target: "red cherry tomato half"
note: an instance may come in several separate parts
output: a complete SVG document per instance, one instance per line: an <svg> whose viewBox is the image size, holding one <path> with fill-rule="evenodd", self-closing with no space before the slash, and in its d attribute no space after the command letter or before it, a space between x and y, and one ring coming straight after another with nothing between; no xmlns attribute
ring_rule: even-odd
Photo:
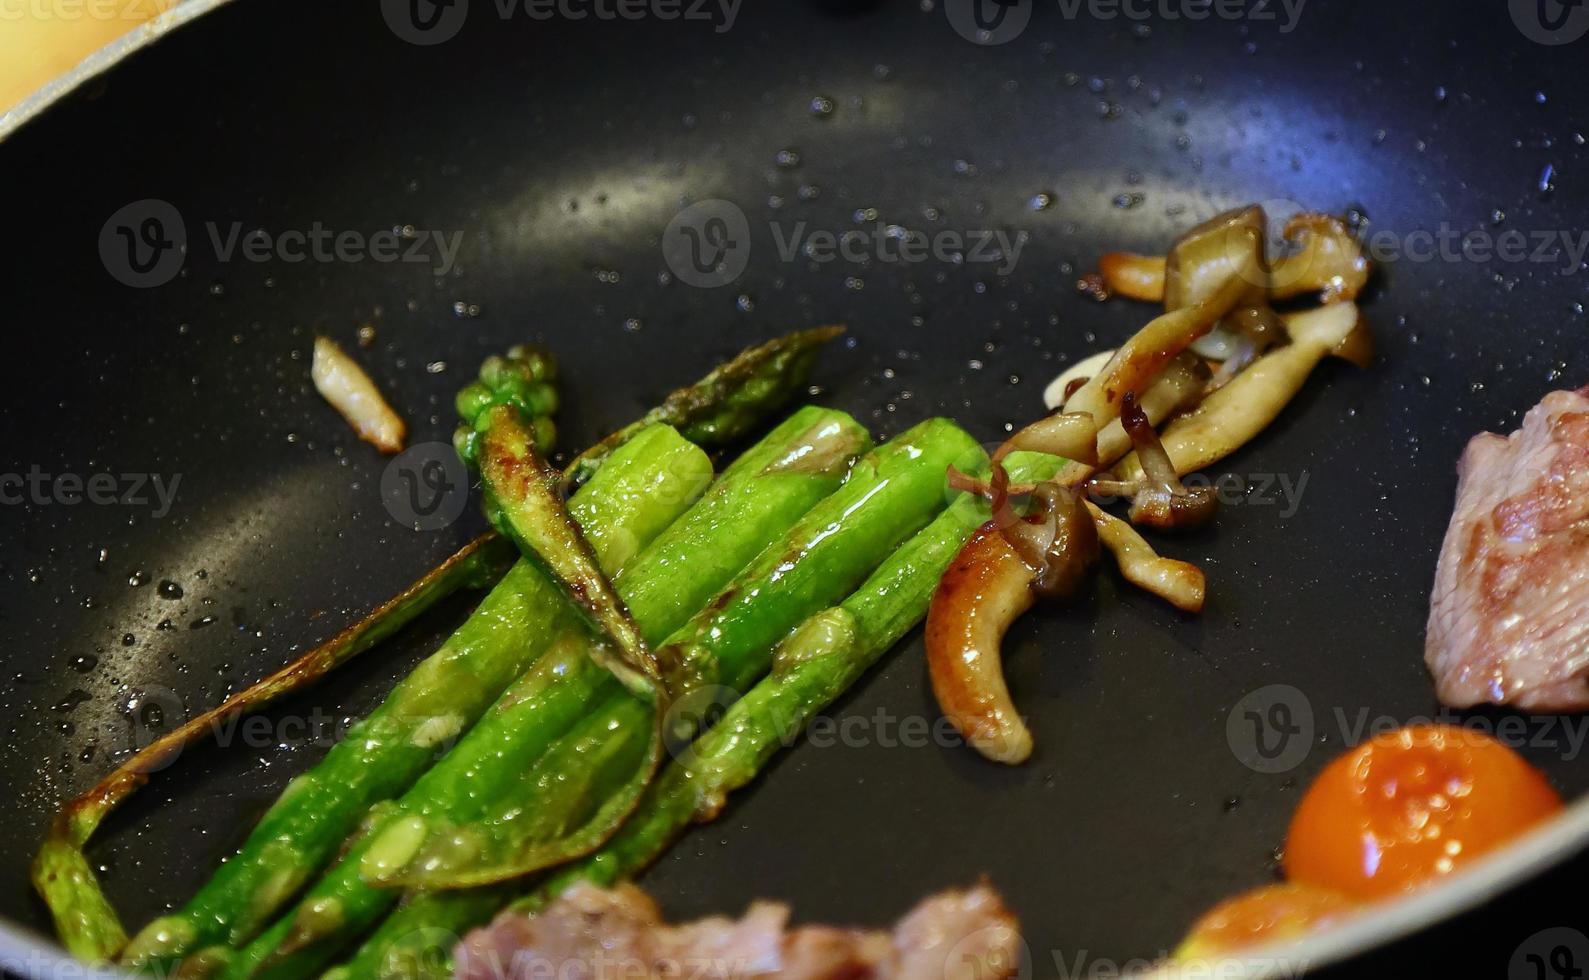
<svg viewBox="0 0 1589 980"><path fill-rule="evenodd" d="M1453 726L1420 724L1378 736L1332 762L1309 789L1290 825L1283 866L1290 880L1334 890L1359 898L1373 898L1411 890L1447 875L1552 816L1562 808L1562 800L1541 775L1512 750L1485 734Z"/></svg>
<svg viewBox="0 0 1589 980"><path fill-rule="evenodd" d="M1337 892L1304 884L1286 883L1261 887L1222 902L1199 919L1172 958L1181 963L1220 958L1245 947L1293 939L1347 918L1361 908L1354 900Z"/></svg>

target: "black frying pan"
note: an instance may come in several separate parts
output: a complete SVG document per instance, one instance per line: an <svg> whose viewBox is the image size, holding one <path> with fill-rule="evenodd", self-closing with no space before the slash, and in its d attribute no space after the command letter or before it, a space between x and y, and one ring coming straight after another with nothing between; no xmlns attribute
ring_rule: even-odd
<svg viewBox="0 0 1589 980"><path fill-rule="evenodd" d="M413 533L381 505L379 458L308 387L310 337L376 324L378 341L361 356L424 441L451 431L450 394L485 354L526 337L551 343L567 365L566 446L590 441L732 350L792 326L845 321L853 341L824 360L821 397L889 435L930 414L951 413L988 441L1041 411L1040 388L1069 361L1127 336L1149 309L1087 300L1072 285L1104 249L1160 250L1179 229L1237 202L1284 199L1368 215L1371 230L1576 235L1589 200L1582 92L1589 41L1547 46L1528 6L1307 3L1291 32L1277 21L1070 18L1046 1L1008 44L974 44L933 4L745 4L734 23L500 19L484 0L445 44L408 44L369 0L346 4L233 3L142 54L0 144L0 185L6 192L5 471L181 475L173 506L29 504L0 507L6 786L15 804L0 833L0 914L43 931L25 867L52 809L110 768L110 751L220 700L387 597L481 528L473 513L440 532ZM1290 813L1310 778L1349 740L1338 717L1410 720L1437 708L1420 657L1427 596L1462 443L1478 429L1510 427L1545 391L1589 380L1584 270L1552 254L1540 262L1462 257L1388 263L1368 301L1382 357L1369 373L1327 364L1274 428L1222 468L1254 483L1273 474L1308 480L1300 503L1227 507L1214 528L1164 546L1205 566L1213 584L1208 612L1188 620L1107 575L1084 603L1027 617L1011 641L1010 678L1039 741L1034 763L1006 771L960 748L804 745L643 879L673 915L737 910L755 896L788 899L808 919L882 923L925 893L987 873L1019 911L1041 975L1159 955L1216 899L1269 880ZM318 748L293 744L192 751L107 827L97 851L111 895L133 923L185 898ZM1533 932L1589 918L1550 890L1589 869L1566 844L1552 876L1330 975L1441 969L1497 977ZM219 260L205 223L272 230L421 228L464 232L457 266L439 278L424 264ZM1026 232L1014 270L973 261L817 265L777 254L794 227L845 231L868 215L910 228ZM663 230L683 205L704 198L734 202L752 230L748 266L733 284L698 289L665 272ZM191 241L180 276L152 289L129 288L100 261L100 232L113 212L145 198L173 204ZM461 618L460 601L272 715L359 715ZM1301 691L1317 724L1295 767L1270 774L1242 764L1226 726L1234 705L1274 683ZM918 641L908 642L840 704L837 716L935 716ZM1570 799L1589 790L1589 764L1556 744L1524 749ZM128 714L128 700L166 690L176 710Z"/></svg>

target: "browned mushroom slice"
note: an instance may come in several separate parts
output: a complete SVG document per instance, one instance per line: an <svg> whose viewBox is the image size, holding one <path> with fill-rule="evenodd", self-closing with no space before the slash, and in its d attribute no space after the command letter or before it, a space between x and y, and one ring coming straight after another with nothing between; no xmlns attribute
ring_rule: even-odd
<svg viewBox="0 0 1589 980"><path fill-rule="evenodd" d="M1315 366L1326 356L1334 355L1366 368L1373 348L1356 304L1342 303L1282 316L1292 343L1264 355L1222 388L1205 398L1196 410L1171 422L1161 435L1163 446L1177 473L1182 475L1205 468L1235 451L1265 429L1300 390ZM1115 467L1120 481L1140 480L1144 467L1135 452Z"/></svg>
<svg viewBox="0 0 1589 980"><path fill-rule="evenodd" d="M1101 371L1065 401L1066 412L1084 412L1092 415L1100 429L1118 417L1122 398L1128 393L1143 391L1177 355L1206 333L1248 293L1249 285L1243 274L1231 274L1214 292L1198 303L1163 314L1151 321L1121 346Z"/></svg>
<svg viewBox="0 0 1589 980"><path fill-rule="evenodd" d="M1221 388L1271 347L1285 339L1283 322L1277 313L1266 304L1255 306L1238 307L1222 320L1221 327L1233 340L1223 360L1208 385L1208 393Z"/></svg>
<svg viewBox="0 0 1589 980"><path fill-rule="evenodd" d="M1265 228L1267 219L1261 207L1253 205L1224 212L1186 231L1176 241L1167 257L1163 295L1166 310L1175 310L1203 303L1222 292L1231 278L1240 279L1246 288L1239 302L1251 305L1261 303L1269 287L1268 271L1265 265Z"/></svg>
<svg viewBox="0 0 1589 980"><path fill-rule="evenodd" d="M1007 628L1039 598L1064 598L1079 590L1101 554L1096 527L1081 498L1056 484L1043 483L1033 490L1033 514L1001 530L999 521L989 521L973 535L944 574L930 606L925 632L930 677L937 702L948 720L984 756L1010 765L1024 761L1032 751L1032 737L1014 706L1003 676L1001 646Z"/></svg>
<svg viewBox="0 0 1589 980"><path fill-rule="evenodd" d="M1200 612L1204 604L1206 592L1205 578L1200 569L1190 563L1161 557L1129 524L1088 503L1087 508L1102 544L1113 554L1123 576L1131 583L1164 599L1183 611Z"/></svg>
<svg viewBox="0 0 1589 980"><path fill-rule="evenodd" d="M1160 302L1164 296L1166 271L1166 257L1144 255L1128 252L1112 252L1100 257L1098 273L1106 295L1118 295L1141 301Z"/></svg>
<svg viewBox="0 0 1589 980"><path fill-rule="evenodd" d="M1150 384L1139 400L1140 407L1152 425L1157 426L1175 414L1193 407L1203 395L1205 387L1209 382L1210 372L1205 362L1189 352L1183 352ZM1117 417L1097 433L1097 466L1076 462L1067 463L1054 478L1054 482L1069 487L1078 487L1099 469L1111 466L1132 450L1132 442L1121 421Z"/></svg>
<svg viewBox="0 0 1589 980"><path fill-rule="evenodd" d="M1275 262L1270 274L1271 296L1278 299L1309 293L1318 293L1322 302L1328 304L1354 300L1366 283L1372 268L1346 223L1337 217L1315 213L1301 213L1290 219L1284 229L1284 238L1297 246L1297 250Z"/></svg>
<svg viewBox="0 0 1589 980"><path fill-rule="evenodd" d="M1217 512L1218 498L1212 486L1193 489L1184 486L1152 426L1132 396L1128 394L1120 418L1136 450L1135 455L1141 462L1143 474L1131 480L1098 478L1088 482L1089 493L1111 497L1129 497L1131 501L1129 516L1132 523L1166 530L1192 528L1206 523Z"/></svg>

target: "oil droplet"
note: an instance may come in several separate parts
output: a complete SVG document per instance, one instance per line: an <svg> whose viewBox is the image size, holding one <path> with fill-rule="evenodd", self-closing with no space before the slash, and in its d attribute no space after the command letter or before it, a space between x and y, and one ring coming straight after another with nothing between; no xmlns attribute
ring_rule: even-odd
<svg viewBox="0 0 1589 980"><path fill-rule="evenodd" d="M157 591L160 597L164 599L173 600L181 599L184 595L184 591L178 583L168 579L164 579L157 585Z"/></svg>
<svg viewBox="0 0 1589 980"><path fill-rule="evenodd" d="M741 294L736 297L736 307L743 312L750 312L754 310L755 306L755 302L753 298L747 294Z"/></svg>
<svg viewBox="0 0 1589 980"><path fill-rule="evenodd" d="M71 661L71 665L72 669L80 673L86 673L93 670L98 664L99 660L97 656L92 654L84 654L76 657Z"/></svg>
<svg viewBox="0 0 1589 980"><path fill-rule="evenodd" d="M1028 204L1029 208L1034 211L1046 211L1052 208L1055 202L1055 196L1052 192L1042 191L1034 195L1029 199Z"/></svg>
<svg viewBox="0 0 1589 980"><path fill-rule="evenodd" d="M136 570L129 574L127 582L130 587L136 588L147 584L150 579L148 573L142 570Z"/></svg>

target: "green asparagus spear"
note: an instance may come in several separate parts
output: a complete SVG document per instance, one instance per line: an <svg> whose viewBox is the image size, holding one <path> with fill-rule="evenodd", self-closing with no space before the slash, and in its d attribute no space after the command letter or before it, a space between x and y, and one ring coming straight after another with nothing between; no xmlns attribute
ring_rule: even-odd
<svg viewBox="0 0 1589 980"><path fill-rule="evenodd" d="M472 467L477 465L480 441L487 426L489 410L499 406L513 409L532 434L536 446L543 454L549 452L555 439L555 426L550 417L557 409L559 402L555 381L557 372L555 359L547 350L531 345L517 345L509 350L506 357L489 356L482 364L478 380L461 389L454 402L462 423L454 434L454 445L460 457Z"/></svg>
<svg viewBox="0 0 1589 980"><path fill-rule="evenodd" d="M790 333L740 353L693 385L675 391L642 419L586 450L569 465L567 480L574 487L583 482L606 455L628 437L630 427L659 422L677 427L687 438L702 444L727 444L742 438L760 424L767 405L782 403L805 384L820 348L844 332L842 327L826 326Z"/></svg>
<svg viewBox="0 0 1589 980"><path fill-rule="evenodd" d="M516 552L506 541L492 534L475 540L417 582L365 618L287 666L143 748L87 792L62 808L33 862L32 881L53 914L58 933L72 955L87 961L107 961L126 943L126 933L94 875L83 849L106 816L149 781L150 775L169 766L184 749L222 729L230 722L314 681L389 636L442 599L463 588L485 588L499 580L515 560Z"/></svg>
<svg viewBox="0 0 1589 980"><path fill-rule="evenodd" d="M83 848L105 817L147 782L148 774L164 766L184 747L200 739L225 720L260 709L285 694L305 686L373 645L458 589L489 587L511 563L512 550L493 533L473 542L357 624L277 672L145 748L87 792L66 805L58 815L34 863L32 880L54 916L61 939L76 956L89 961L108 961L126 942L125 932L90 868ZM796 332L753 349L672 396L650 414L652 418L709 419L716 413L732 412L739 426L695 424L689 434L700 445L722 445L755 425L804 382L818 347L840 331L830 329L826 333ZM471 386L459 394L458 408L470 432L480 412L490 404L511 403L535 417L537 443L544 452L556 433L543 415L556 409L555 363L545 354L520 347L505 361L490 358L482 368L480 387ZM583 454L564 475L578 484L586 482L608 455L643 426L643 420L602 441L598 452ZM609 556L614 568L623 565L638 547L638 540L620 535L597 551ZM468 456L465 431L458 437L460 452Z"/></svg>
<svg viewBox="0 0 1589 980"><path fill-rule="evenodd" d="M591 705L622 690L588 655L590 633L576 623L453 750L421 778L302 900L297 912L282 919L228 961L229 976L302 976L388 909L399 895L366 882L425 843L428 822L473 819L493 798L494 787L510 784L522 772L537 772L536 760L587 713ZM746 564L818 502L838 489L853 460L870 445L866 431L842 412L808 407L797 412L727 469L704 498L616 576L616 586L649 643L669 635ZM581 780L572 760L539 768L559 778Z"/></svg>
<svg viewBox="0 0 1589 980"><path fill-rule="evenodd" d="M580 879L608 885L634 874L652 862L693 822L712 819L731 791L746 785L777 750L791 744L810 719L837 697L923 617L938 579L970 534L990 515L985 500L965 495L905 544L839 606L814 615L781 646L772 673L728 709L722 720L683 752L654 785L621 831L593 856L564 867L510 906L517 912L534 912ZM326 976L326 980L442 980L452 974L451 950L465 931L485 922L520 889L513 884L461 891L418 893L392 914L344 965ZM1032 482L1050 477L1063 461L1042 454L1017 452L1004 461L1013 482Z"/></svg>
<svg viewBox="0 0 1589 980"><path fill-rule="evenodd" d="M124 958L131 965L179 955L216 942L235 945L249 938L326 862L372 804L404 792L458 734L468 728L574 617L559 588L535 567L522 561L515 564L457 632L435 653L398 684L386 701L336 745L316 768L294 780L234 857L179 911L150 923L128 946ZM570 504L581 523L593 527L616 521L638 538L653 537L685 509L710 481L711 467L706 455L667 426L656 426L638 434L616 453ZM669 489L650 497L636 491L661 481Z"/></svg>
<svg viewBox="0 0 1589 980"><path fill-rule="evenodd" d="M660 695L660 672L639 628L601 568L593 549L562 499L558 475L534 448L534 436L514 408L496 405L481 415L478 452L489 512L504 535L514 540L525 558L542 569L562 587L577 610L583 612L602 640L610 640L617 649L610 654L605 641L591 647L598 660L634 693L651 701Z"/></svg>
<svg viewBox="0 0 1589 980"><path fill-rule="evenodd" d="M928 521L945 504L944 468L980 452L968 435L948 421L936 420L916 427L859 462L843 488L813 509L782 543L768 549L723 593L656 652L669 674L668 689L677 694L716 684L741 691L768 668L772 646L807 616L840 599L901 542ZM508 784L481 818L463 823L442 823L433 830L430 841L418 848L402 873L376 877L418 887L466 887L523 875L573 857L560 841L537 840L518 816L538 805L533 783ZM699 720L688 711L669 713L669 740L687 745ZM603 708L612 724L633 724L633 713L621 698ZM561 685L547 692L554 697L566 696Z"/></svg>

